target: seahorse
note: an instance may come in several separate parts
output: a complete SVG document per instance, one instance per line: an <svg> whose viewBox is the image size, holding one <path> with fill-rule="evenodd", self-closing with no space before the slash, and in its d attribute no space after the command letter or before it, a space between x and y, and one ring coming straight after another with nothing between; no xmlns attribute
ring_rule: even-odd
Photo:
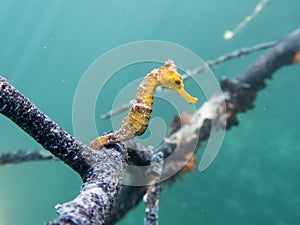
<svg viewBox="0 0 300 225"><path fill-rule="evenodd" d="M160 67L159 69L155 69L148 73L139 86L135 99L131 101L131 108L129 114L123 119L121 127L117 131L104 134L104 135L97 138L90 143L90 148L95 150L100 149L105 145L114 144L118 142L125 141L135 137L143 134L148 126L148 122L150 118L152 110L153 100L154 93L157 86L159 86L173 90L178 93L181 97L191 104L195 104L197 102L197 98L193 97L184 90L184 86L183 81L181 75L177 72L177 68L173 61L167 61L164 66Z"/></svg>

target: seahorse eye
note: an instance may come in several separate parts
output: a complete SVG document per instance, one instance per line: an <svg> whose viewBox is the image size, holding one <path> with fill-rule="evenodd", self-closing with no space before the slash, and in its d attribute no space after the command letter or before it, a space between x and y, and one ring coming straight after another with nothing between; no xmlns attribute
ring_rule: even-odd
<svg viewBox="0 0 300 225"><path fill-rule="evenodd" d="M178 85L182 84L181 83L181 81L179 80L175 80L175 83Z"/></svg>

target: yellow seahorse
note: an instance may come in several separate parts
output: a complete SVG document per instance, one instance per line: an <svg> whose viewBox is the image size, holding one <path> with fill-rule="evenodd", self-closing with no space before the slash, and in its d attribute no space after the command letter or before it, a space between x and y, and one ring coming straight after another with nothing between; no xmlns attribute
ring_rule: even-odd
<svg viewBox="0 0 300 225"><path fill-rule="evenodd" d="M112 144L130 139L136 136L142 135L145 131L148 125L148 121L149 121L152 110L153 98L154 93L157 86L161 86L175 91L190 104L194 104L197 102L197 98L191 96L184 90L184 86L182 78L178 72L176 66L173 61L167 61L164 66L157 69L152 70L144 79L139 86L135 99L131 101L131 109L127 117L125 117L120 128L117 131L108 133L98 138L91 142L90 148L95 150L100 148L105 145Z"/></svg>

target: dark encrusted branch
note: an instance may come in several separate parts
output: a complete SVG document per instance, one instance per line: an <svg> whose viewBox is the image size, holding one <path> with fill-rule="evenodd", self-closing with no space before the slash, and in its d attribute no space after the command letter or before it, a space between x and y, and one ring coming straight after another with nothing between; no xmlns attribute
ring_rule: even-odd
<svg viewBox="0 0 300 225"><path fill-rule="evenodd" d="M61 128L43 113L24 96L8 83L4 78L0 76L0 112L14 122L31 136L46 149L78 172L84 181L79 196L72 201L56 207L59 217L54 221L47 224L104 224L105 219L111 209L118 191L123 171L126 165L126 147L122 144L113 145L98 151L94 151L90 149L85 145L77 140Z"/></svg>
<svg viewBox="0 0 300 225"><path fill-rule="evenodd" d="M223 79L221 82L221 87L225 93L226 92L230 94L230 98L226 102L226 109L227 129L238 124L237 113L246 111L250 109L254 108L254 104L258 91L266 87L266 80L271 79L273 74L279 69L285 66L294 64L299 62L300 48L300 29L298 29L292 33L281 41L258 59L243 72L236 76L233 80Z"/></svg>
<svg viewBox="0 0 300 225"><path fill-rule="evenodd" d="M82 153L91 151L85 145L77 140L61 128L47 116L42 112L23 95L19 92L6 81L6 79L0 76L0 113L6 116L31 136L46 149L50 151L55 156L63 161L71 167L83 177L85 176L86 172L90 167L89 163L84 159Z"/></svg>
<svg viewBox="0 0 300 225"><path fill-rule="evenodd" d="M80 224L84 225L91 224L104 224L106 218L111 208L118 191L119 185L125 165L125 157L121 156L125 153L123 144L116 144L117 147L123 154L121 154L113 148L106 148L99 151L94 151L94 161L92 158L93 167L87 172L85 181L81 188L81 192L73 201L56 206L56 209L59 214L58 218L52 222L46 223L49 225Z"/></svg>
<svg viewBox="0 0 300 225"><path fill-rule="evenodd" d="M265 80L271 78L272 74L280 68L284 66L293 64L298 62L299 58L295 57L299 54L300 48L300 29L298 29L292 33L288 36L279 42L265 54L263 55L257 60L247 69L243 72L238 75L233 81L236 85L240 87L249 88L255 91L257 91L265 87Z"/></svg>

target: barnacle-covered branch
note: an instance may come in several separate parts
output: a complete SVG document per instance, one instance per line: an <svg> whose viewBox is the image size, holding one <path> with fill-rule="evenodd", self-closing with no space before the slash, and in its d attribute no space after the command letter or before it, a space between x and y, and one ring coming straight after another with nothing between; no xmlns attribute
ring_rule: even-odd
<svg viewBox="0 0 300 225"><path fill-rule="evenodd" d="M104 224L106 216L110 210L118 191L119 184L122 176L122 172L125 166L125 158L114 149L105 148L101 151L93 151L98 155L95 155L96 159L92 162L94 165L87 173L79 195L72 201L56 206L56 209L60 216L52 222L48 222L47 225L78 224ZM124 152L124 146L117 143L115 147L119 148L120 152Z"/></svg>
<svg viewBox="0 0 300 225"><path fill-rule="evenodd" d="M197 141L196 146L200 146L201 142L207 139L211 133L212 127L229 129L233 126L238 126L237 114L248 110L254 107L253 103L256 98L258 91L266 86L266 80L270 78L277 70L287 65L291 65L300 61L300 28L279 42L272 48L250 65L248 69L236 76L233 80L223 79L221 82L223 93L218 93L212 97L200 107L198 111L190 118L190 122L182 123L174 123L172 129L173 133L170 134L166 140L157 150L163 152L165 158L177 148L181 148L179 152L184 152L184 149L189 147L192 142ZM122 196L122 202L130 198L129 204L118 206L116 203L111 213L115 217L109 217L107 224L115 224L117 220L123 217L127 212L138 204L142 196L147 190L144 185L140 187L127 187L122 189L116 201L119 202L119 196ZM190 156L190 160L182 170L165 182L174 182L178 176L180 176L194 166L194 159ZM178 162L172 162L171 165L165 165L165 169L175 167L182 162L181 167L185 162L180 161ZM192 130L198 134L198 138L188 138ZM148 158L144 161L145 165L149 162ZM140 154L137 150L131 154ZM216 124L211 124L213 119ZM225 97L225 109L223 102ZM198 128L194 125L198 123ZM214 110L206 110L210 108Z"/></svg>
<svg viewBox="0 0 300 225"><path fill-rule="evenodd" d="M77 140L61 128L43 113L24 96L8 83L5 78L0 76L0 113L4 115L10 119L31 136L46 149L78 172L84 181L79 196L72 201L56 207L59 217L53 222L47 224L104 224L104 221L110 210L117 194L122 176L126 163L126 156L125 158L126 149L123 144L111 145L101 151L93 151L85 145Z"/></svg>

